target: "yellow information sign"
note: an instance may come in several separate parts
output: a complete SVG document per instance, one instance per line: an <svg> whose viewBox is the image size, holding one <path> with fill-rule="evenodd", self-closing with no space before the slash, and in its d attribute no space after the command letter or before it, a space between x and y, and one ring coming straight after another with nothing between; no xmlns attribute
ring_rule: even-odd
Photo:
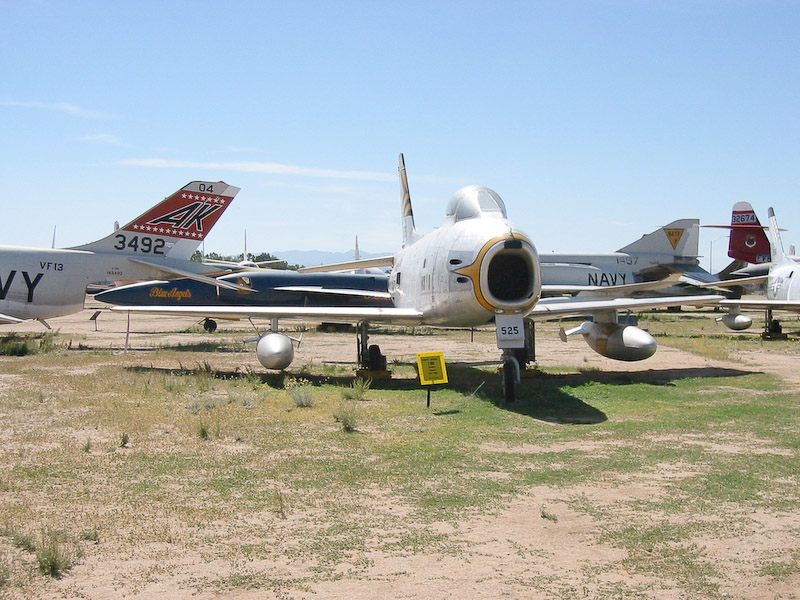
<svg viewBox="0 0 800 600"><path fill-rule="evenodd" d="M421 385L446 384L448 381L443 352L432 352L430 353L423 353L417 354L417 362Z"/></svg>

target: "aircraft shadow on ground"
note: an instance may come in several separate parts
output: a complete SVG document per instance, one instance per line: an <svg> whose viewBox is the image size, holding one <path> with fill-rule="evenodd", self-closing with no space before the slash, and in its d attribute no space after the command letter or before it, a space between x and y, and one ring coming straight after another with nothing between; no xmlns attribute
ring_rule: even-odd
<svg viewBox="0 0 800 600"><path fill-rule="evenodd" d="M247 349L235 344L221 344L215 341L200 341L198 342L171 344L167 344L149 347L136 347L132 350L138 353L152 353L160 351L165 351L195 353L202 352L226 354L233 353L247 354Z"/></svg>
<svg viewBox="0 0 800 600"><path fill-rule="evenodd" d="M517 402L511 403L504 402L501 377L498 373L486 369L487 363L452 363L447 365L449 383L443 386L480 401L492 402L498 407L545 422L563 424L596 424L609 420L605 413L564 390L593 382L619 386L639 384L673 386L676 380L692 378L723 378L750 375L752 371L711 367L656 369L637 371L600 371L592 370L561 374L540 371L517 386ZM234 370L215 370L206 363L192 368L182 367L178 368L133 366L127 369L133 372L159 373L178 376L208 375L218 379L258 378L263 384L276 389L282 389L287 378L306 379L312 386L329 385L349 387L356 378L355 374L323 374L307 372L261 372ZM421 403L426 397L426 388L415 378L375 379L370 386L376 390L419 391ZM431 413L438 417L453 414L459 410L435 411ZM435 406L435 386L432 399Z"/></svg>
<svg viewBox="0 0 800 600"><path fill-rule="evenodd" d="M517 403L509 405L502 402L502 396L494 396L504 407L546 422L570 424L591 424L606 421L607 417L603 412L564 390L581 386L591 382L621 386L639 384L663 386L674 386L676 380L695 378L722 378L748 375L752 372L735 369L702 367L700 368L660 369L641 371L586 371L562 374L540 373L533 377L524 380L517 390Z"/></svg>

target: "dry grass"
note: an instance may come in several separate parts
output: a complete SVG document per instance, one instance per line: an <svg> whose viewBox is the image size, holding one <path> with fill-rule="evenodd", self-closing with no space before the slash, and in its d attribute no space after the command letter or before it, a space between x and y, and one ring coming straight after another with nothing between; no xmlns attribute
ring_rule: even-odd
<svg viewBox="0 0 800 600"><path fill-rule="evenodd" d="M355 382L349 371L321 363L293 371L293 378L309 382L315 402L298 411L280 375L264 375L243 367L251 357L231 344L224 353L158 347L153 337L128 356L99 348L0 358L0 592L1 598L116 597L148 598L168 590L171 597L334 597L374 595L424 597L485 591L484 597L748 598L746 590L790 599L800 583L797 461L800 456L800 397L779 380L757 372L705 369L701 378L668 367L621 373L586 369L579 358L571 368L548 369L526 384L519 405L510 408L499 401L499 381L491 367L450 365L451 386L435 392L430 412L407 364L392 365L401 377L388 384L373 381L368 402L342 401L342 391ZM42 575L36 559L39 532L53 532L54 552L60 580ZM462 333L436 332L418 342L464 346ZM357 407L356 436L343 432L342 406ZM729 341L706 339L708 347Z"/></svg>

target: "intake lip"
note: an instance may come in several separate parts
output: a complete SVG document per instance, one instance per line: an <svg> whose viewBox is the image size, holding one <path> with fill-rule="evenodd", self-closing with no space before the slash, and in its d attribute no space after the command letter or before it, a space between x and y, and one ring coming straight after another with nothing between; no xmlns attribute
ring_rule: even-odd
<svg viewBox="0 0 800 600"><path fill-rule="evenodd" d="M541 292L540 268L536 251L532 243L523 236L511 232L489 240L482 248L473 264L456 272L465 275L473 281L475 293L478 301L484 308L493 312L527 312L534 306Z"/></svg>

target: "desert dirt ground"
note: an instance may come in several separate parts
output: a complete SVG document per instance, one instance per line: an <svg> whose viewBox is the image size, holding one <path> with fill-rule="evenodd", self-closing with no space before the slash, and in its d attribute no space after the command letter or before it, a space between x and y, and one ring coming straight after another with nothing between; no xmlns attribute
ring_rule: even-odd
<svg viewBox="0 0 800 600"><path fill-rule="evenodd" d="M193 547L191 539L176 532L173 539L156 539L145 550L126 548L123 543L99 544L59 580L31 579L24 587L0 586L0 597L81 598L466 598L704 598L703 592L682 587L680 582L656 582L624 570L627 551L603 542L601 523L588 512L577 511L567 502L564 490L556 484L535 486L506 499L506 505L483 514L474 513L456 525L445 521L431 525L436 534L458 542L459 552L426 548L420 552L386 553L376 542L364 556L350 558L369 566L348 570L345 564L335 577L309 577L314 567L292 560L291 554L274 554L254 560L243 554L223 561L210 545ZM661 345L655 356L644 363L614 363L592 352L580 339L559 342L554 325L537 326L537 365L612 376L635 372L638 381L666 381L681 373L688 377L732 370L773 374L783 382L793 402L798 400L792 390L800 386L798 354L748 350L726 360L707 358ZM760 599L800 599L800 572L790 572L777 578L759 574L749 560L755 557L785 557L796 564L800 545L800 509L793 512L752 514L753 529L745 535L697 540L705 555L726 575L714 597ZM221 324L217 334L182 333L193 321L187 318L133 317L128 338L126 315L104 311L96 321L88 320L96 308L51 322L63 338L74 336L74 347L113 351L112 358L132 367L148 368L154 365L153 347L212 342L230 328L244 329L244 324ZM371 338L391 360L412 362L416 352L443 351L449 363L492 364L498 359L492 331L464 332L443 336L375 335ZM681 477L685 466L665 464L662 470L614 482L595 482L569 488L569 496L603 507L665 494L662 482ZM315 364L350 365L355 361L355 336L350 333L322 334L312 330L305 332L293 365ZM260 369L253 353L207 353L216 368L234 370ZM249 540L237 539L236 524L255 515L234 514L216 523L219 544L235 545ZM303 527L297 514L278 520L271 512L263 515L278 538L284 539ZM266 571L285 584L278 586L235 585L235 575ZM395 516L409 510L384 490L374 490L375 509ZM729 448L708 448L722 452L751 453L756 457L772 452L754 440L735 440ZM231 585L206 589L195 583L210 574L230 580ZM41 332L41 324L28 322L15 331ZM603 444L595 439L581 449L603 453ZM396 534L377 526L368 535L379 538ZM546 449L528 446L515 451L536 456ZM14 452L5 452L3 469L13 469ZM108 498L107 513L112 520L116 504L125 500ZM558 512L557 521L545 517L545 505ZM3 368L0 364L0 386L9 386ZM0 546L0 558L12 551ZM504 448L486 447L488 453ZM9 493L0 484L0 495Z"/></svg>

